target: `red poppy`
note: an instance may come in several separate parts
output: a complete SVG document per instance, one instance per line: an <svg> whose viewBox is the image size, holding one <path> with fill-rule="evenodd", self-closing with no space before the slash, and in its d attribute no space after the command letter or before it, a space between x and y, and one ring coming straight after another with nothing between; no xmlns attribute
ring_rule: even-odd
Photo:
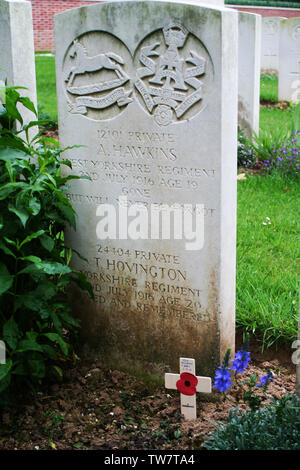
<svg viewBox="0 0 300 470"><path fill-rule="evenodd" d="M196 392L196 387L198 383L198 380L196 376L192 374L187 372L184 372L180 374L180 379L176 382L176 386L177 388L182 394L187 395L194 395Z"/></svg>

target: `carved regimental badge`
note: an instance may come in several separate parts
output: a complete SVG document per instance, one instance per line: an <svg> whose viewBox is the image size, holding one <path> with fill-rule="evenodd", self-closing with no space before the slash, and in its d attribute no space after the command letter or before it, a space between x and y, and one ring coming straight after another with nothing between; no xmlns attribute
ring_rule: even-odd
<svg viewBox="0 0 300 470"><path fill-rule="evenodd" d="M132 96L132 87L130 84L130 78L125 69L125 60L122 56L111 50L110 42L115 45L116 40L112 40L107 33L102 33L107 47L101 46L101 32L84 34L80 39L75 39L67 52L64 69L64 79L65 89L67 93L69 109L70 113L81 114L102 119L100 112L109 108L116 107L120 109L126 107L127 104L133 101ZM126 47L118 44L117 49L122 51ZM113 117L104 114L103 118ZM128 61L131 62L130 56Z"/></svg>
<svg viewBox="0 0 300 470"><path fill-rule="evenodd" d="M161 126L165 126L173 122L180 120L195 104L200 103L203 97L203 82L201 79L205 77L207 71L208 61L202 54L202 51L197 52L189 49L189 47L184 47L189 34L184 27L178 24L175 24L163 29L163 41L157 41L145 46L141 48L138 58L143 67L138 68L135 86L139 93L148 112L153 115L156 122ZM196 45L194 40L190 46ZM179 49L183 49L183 53L181 54Z"/></svg>
<svg viewBox="0 0 300 470"><path fill-rule="evenodd" d="M105 32L97 31L86 33L74 40L66 52L63 67L63 84L66 94L69 113L80 114L94 119L105 120L114 117L126 109L127 105L136 100L141 104L143 108L155 121L160 126L165 126L175 122L188 119L199 112L203 106L204 89L206 95L213 78L212 63L208 53L200 41L186 30L182 25L174 24L163 29L155 31L145 38L137 48L133 58L124 43L117 38Z"/></svg>

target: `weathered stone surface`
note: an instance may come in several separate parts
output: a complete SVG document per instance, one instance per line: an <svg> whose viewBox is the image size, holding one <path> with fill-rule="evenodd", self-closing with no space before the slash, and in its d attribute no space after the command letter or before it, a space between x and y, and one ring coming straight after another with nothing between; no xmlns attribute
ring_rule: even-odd
<svg viewBox="0 0 300 470"><path fill-rule="evenodd" d="M237 64L237 12L228 10L175 3L150 1L109 3L79 8L57 15L55 21L57 81L60 143L64 146L82 144L81 148L71 150L66 156L73 162L73 171L80 175L89 175L92 179L73 182L67 194L78 214L76 232L70 230L67 235L68 242L88 259L88 264L74 255L73 265L87 274L94 287L95 302L75 290L73 294L74 306L82 319L83 335L88 343L98 348L106 361L129 368L160 374L177 366L179 355L196 358L198 375L211 375L228 347L234 348L235 289L236 196ZM190 213L194 217L199 204L204 215L204 247L193 251L186 249L186 239L97 239L96 230L100 218L96 214L97 207L104 203L114 204L118 213L123 209L118 206L119 196L127 197L128 206L137 202L142 211L174 204L181 208L190 203Z"/></svg>
<svg viewBox="0 0 300 470"><path fill-rule="evenodd" d="M243 129L248 136L252 135L253 131L259 133L260 88L260 67L261 33L261 16L259 15L243 12L239 12L239 16L238 67L238 123L241 129Z"/></svg>
<svg viewBox="0 0 300 470"><path fill-rule="evenodd" d="M300 17L295 17L280 21L280 37L279 60L278 98L281 100L291 101L294 103L300 102Z"/></svg>
<svg viewBox="0 0 300 470"><path fill-rule="evenodd" d="M19 92L24 96L28 96L36 106L37 101L36 94L36 83L32 19L31 2L20 0L0 0L0 80L7 80L8 86L20 86L28 88ZM24 122L27 123L32 120L36 119L33 113L22 106L20 109Z"/></svg>
<svg viewBox="0 0 300 470"><path fill-rule="evenodd" d="M278 75L279 69L279 49L280 27L280 21L286 18L282 17L262 17L262 24L261 65L261 73L266 74L273 74Z"/></svg>

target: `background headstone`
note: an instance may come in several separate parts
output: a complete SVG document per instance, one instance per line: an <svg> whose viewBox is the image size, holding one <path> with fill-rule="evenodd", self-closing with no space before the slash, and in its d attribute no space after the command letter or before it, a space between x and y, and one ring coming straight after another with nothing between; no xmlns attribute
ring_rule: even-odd
<svg viewBox="0 0 300 470"><path fill-rule="evenodd" d="M245 12L238 12L239 20L238 61L238 125L242 128L249 137L253 131L258 134L259 130L260 93L260 65L261 43L261 16Z"/></svg>
<svg viewBox="0 0 300 470"><path fill-rule="evenodd" d="M296 103L300 101L300 17L295 17L280 21L280 38L279 61L278 97L281 102L281 100L290 101Z"/></svg>
<svg viewBox="0 0 300 470"><path fill-rule="evenodd" d="M33 35L31 3L27 1L19 0L0 0L0 80L4 81L7 79L8 86L19 86L26 87L26 90L18 90L21 95L29 97L36 107L37 103L35 65ZM25 124L36 119L35 115L25 107L20 106L20 110Z"/></svg>
<svg viewBox="0 0 300 470"><path fill-rule="evenodd" d="M261 57L261 74L273 74L278 75L279 67L279 50L280 28L280 24L281 20L286 19L283 17L262 17L262 24Z"/></svg>
<svg viewBox="0 0 300 470"><path fill-rule="evenodd" d="M175 370L178 356L195 357L198 375L211 376L228 348L234 349L235 326L236 169L237 111L237 15L235 11L175 3L150 1L138 2L103 3L68 11L55 16L56 60L60 143L62 147L78 144L84 145L65 154L73 163L73 171L80 175L88 174L92 181L80 180L73 182L67 195L77 212L77 230L66 233L68 243L88 259L88 264L74 255L73 266L86 273L94 288L95 303L78 291L73 291L73 305L82 320L82 334L87 344L97 347L103 359L118 366L160 374L168 368ZM186 240L136 239L98 240L96 234L98 219L96 211L99 204L110 203L120 212L119 196L128 197L128 204L138 203L141 208L150 209L151 204L160 209L166 204L176 204L181 208L188 202L194 217L198 204L204 204L204 247L197 251L186 251ZM92 73L90 63L98 70Z"/></svg>

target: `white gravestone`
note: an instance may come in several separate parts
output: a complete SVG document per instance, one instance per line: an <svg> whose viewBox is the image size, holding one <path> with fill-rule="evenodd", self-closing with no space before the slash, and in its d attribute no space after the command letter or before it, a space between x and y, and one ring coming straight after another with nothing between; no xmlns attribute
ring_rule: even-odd
<svg viewBox="0 0 300 470"><path fill-rule="evenodd" d="M281 20L286 19L283 17L263 17L262 20L261 58L261 74L273 74L278 75L279 69L279 50L280 28L280 24Z"/></svg>
<svg viewBox="0 0 300 470"><path fill-rule="evenodd" d="M279 61L278 96L279 100L291 101L297 104L300 100L300 17L295 17L280 21L280 38Z"/></svg>
<svg viewBox="0 0 300 470"><path fill-rule="evenodd" d="M261 44L261 16L245 12L239 12L239 43L238 47L239 51L238 58L238 121L240 128L244 129L247 135L251 136L252 132L259 133L260 90L260 66Z"/></svg>
<svg viewBox="0 0 300 470"><path fill-rule="evenodd" d="M209 377L196 376L195 367L195 360L190 358L180 358L180 374L165 373L165 386L166 388L180 391L181 407L181 413L184 415L185 419L196 419L197 415L196 410L196 392L211 393L212 389L211 382L211 378Z"/></svg>
<svg viewBox="0 0 300 470"><path fill-rule="evenodd" d="M20 0L0 0L0 80L4 81L7 79L8 86L26 87L26 90L18 90L21 95L29 97L36 107L37 102L36 91L36 82L33 35L32 17L31 2ZM35 115L25 107L20 106L20 111L25 124L36 119Z"/></svg>
<svg viewBox="0 0 300 470"><path fill-rule="evenodd" d="M56 59L60 142L63 147L78 144L84 145L65 154L73 163L73 171L80 175L89 175L91 179L73 181L67 194L78 214L76 232L71 230L66 234L67 242L88 259L88 264L74 255L72 262L75 268L84 272L94 286L95 302L77 290L73 294L74 308L82 320L82 334L87 343L98 348L106 361L136 370L138 368L160 374L166 365L173 369L176 365L175 358L181 355L195 357L199 374L211 375L229 347L234 350L235 326L236 165L237 91L237 13L230 10L169 2L148 1L103 3L67 11L55 16ZM177 233L163 236L160 223L168 225L171 206L179 210L184 220L204 219L198 232L202 241L196 246L187 246L187 237L179 237ZM133 227L137 206L140 211L140 222L152 212L163 217L149 220L149 228L135 237ZM108 212L117 216L116 228L110 223L110 238L100 239L104 205Z"/></svg>

